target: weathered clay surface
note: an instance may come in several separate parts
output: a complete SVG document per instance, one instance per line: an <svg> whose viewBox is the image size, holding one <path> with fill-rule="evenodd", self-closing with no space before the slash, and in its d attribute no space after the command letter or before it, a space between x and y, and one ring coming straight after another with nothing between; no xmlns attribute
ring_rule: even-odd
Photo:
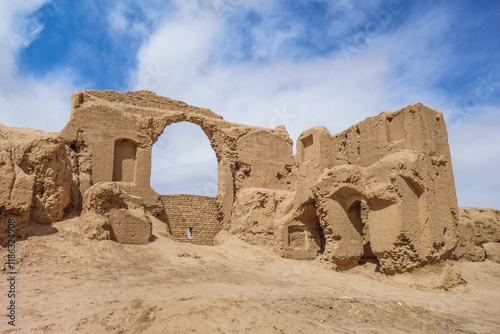
<svg viewBox="0 0 500 334"><path fill-rule="evenodd" d="M453 258L457 260L477 262L484 261L486 257L484 245L492 242L496 243L500 242L500 211L495 209L489 209L466 207L460 208L460 217L457 231L459 236L457 246L453 253Z"/></svg>
<svg viewBox="0 0 500 334"><path fill-rule="evenodd" d="M250 243L272 247L276 244L275 237L275 232L278 219L291 209L291 199L293 199L293 193L283 190L276 190L260 188L248 188L238 192L234 207L232 213L232 222L230 232L239 236L243 240Z"/></svg>
<svg viewBox="0 0 500 334"><path fill-rule="evenodd" d="M19 237L26 237L29 232L29 220L38 223L51 223L61 220L67 210L78 209L80 199L73 152L58 139L56 135L37 130L20 128L8 128L0 125L0 227L4 233L8 218L16 219L16 231ZM0 237L3 238L3 232Z"/></svg>
<svg viewBox="0 0 500 334"><path fill-rule="evenodd" d="M147 243L151 236L151 217L157 222L163 221L165 233L179 241L212 245L218 230L222 235L233 234L250 243L265 246L286 258L321 261L338 270L346 270L364 261L378 261L381 271L387 274L407 272L419 267L440 262L453 256L459 259L485 259L483 243L500 241L494 238L477 240L481 224L460 222L458 234L466 236L457 241L458 210L446 128L442 114L421 104L414 104L391 113L385 112L367 119L336 135L331 135L327 128L320 126L305 130L296 141L297 154L293 154L293 142L283 126L267 129L228 122L208 109L199 108L145 91L122 93L91 90L72 94L70 120L60 133L53 134L27 129L0 128L0 209L1 227L5 230L7 218L18 219L18 235L27 236L30 222L47 223L61 220L67 211L83 210L82 234L97 240L111 239L123 243ZM218 160L218 192L215 198L197 198L187 195L161 196L150 187L151 155L153 145L170 124L185 121L199 125L208 138ZM182 215L175 211L176 201L182 204ZM488 246L492 259L495 246ZM477 221L491 219L483 215ZM190 205L198 214L189 212ZM190 239L191 230L198 232Z"/></svg>
<svg viewBox="0 0 500 334"><path fill-rule="evenodd" d="M388 281L394 284L409 286L419 289L430 289L434 290L436 289L449 290L459 286L464 286L468 283L463 279L461 271L455 263L450 261L445 261L439 264L431 266L425 266L421 268L415 268L410 274L409 272L397 275L387 276L384 278Z"/></svg>
<svg viewBox="0 0 500 334"><path fill-rule="evenodd" d="M377 162L367 167L343 165L328 170L319 178L314 188L317 204L326 241L326 248L321 260L332 262L339 269L347 269L356 265L362 257L376 257L380 262L381 270L389 274L407 271L425 264L435 262L448 257L455 244L454 221L450 219L448 224L434 226L423 216L430 205L422 202L424 194L424 188L421 176L425 171L425 161L423 155L411 150L405 149L389 154ZM426 235L422 233L426 228L442 231L438 234Z"/></svg>
<svg viewBox="0 0 500 334"><path fill-rule="evenodd" d="M150 240L152 233L152 223L147 215L141 198L130 195L123 189L127 187L119 183L103 182L96 184L87 190L84 195L82 216L85 223L81 226L81 230L90 239L104 240L109 239L126 244L145 244Z"/></svg>
<svg viewBox="0 0 500 334"><path fill-rule="evenodd" d="M257 177L258 175L283 173L285 162L280 161L283 155L292 153L292 141L283 126L272 130L227 122L220 116L207 109L199 108L145 91L121 93L110 91L89 91L73 93L71 116L69 122L59 134L60 138L77 153L78 165L83 167L80 173L80 192L84 193L92 184L99 182L126 182L134 185L130 190L130 194L142 197L146 206L157 205L159 196L149 185L151 165L151 151L153 145L170 124L185 121L199 125L207 136L216 155L219 167L218 188L217 198L225 228L229 228L230 217L234 199L235 174L240 172L244 164L238 165L239 139L256 145L246 147L247 155L263 158L261 164L266 166L266 174L262 168L250 171L243 177L254 185L267 182ZM284 146L288 147L288 152L281 153ZM270 150L279 154L272 156Z"/></svg>
<svg viewBox="0 0 500 334"><path fill-rule="evenodd" d="M93 212L87 212L84 214L82 214L83 222L80 226L80 230L82 234L86 237L91 240L111 240L111 224L109 218L103 215L98 214Z"/></svg>
<svg viewBox="0 0 500 334"><path fill-rule="evenodd" d="M482 245L485 251L485 258L493 262L500 263L500 243L498 242L489 242Z"/></svg>

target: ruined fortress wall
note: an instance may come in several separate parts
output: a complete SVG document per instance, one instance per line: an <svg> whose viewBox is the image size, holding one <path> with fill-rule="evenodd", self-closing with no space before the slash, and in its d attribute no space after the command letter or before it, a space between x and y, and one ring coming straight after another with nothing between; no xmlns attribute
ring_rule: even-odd
<svg viewBox="0 0 500 334"><path fill-rule="evenodd" d="M178 194L180 195L162 195L160 196L165 212L165 219L174 240L182 242L191 243L201 245L213 245L214 238L217 233L221 231L221 223L218 219L218 213L216 199L212 197L193 195ZM188 229L190 234L190 238L188 238Z"/></svg>
<svg viewBox="0 0 500 334"><path fill-rule="evenodd" d="M31 223L51 223L61 220L66 212L79 209L81 200L78 188L78 179L75 174L76 170L74 160L75 156L73 152L57 138L57 134L26 128L10 128L0 124L0 244L6 240L8 219L16 219L16 235L21 238L29 236Z"/></svg>
<svg viewBox="0 0 500 334"><path fill-rule="evenodd" d="M370 117L331 137L334 160L333 166L345 164L353 164L365 167L369 166L386 156L398 150L409 149L424 153L428 157L436 161L439 159L451 163L446 127L442 113L418 103L392 112L383 112L376 116Z"/></svg>
<svg viewBox="0 0 500 334"><path fill-rule="evenodd" d="M296 146L297 152L295 160L299 166L298 177L300 182L307 184L315 181L321 174L325 168L329 168L333 167L334 152L332 150L332 144L331 135L328 129L322 125L303 131L297 140Z"/></svg>
<svg viewBox="0 0 500 334"><path fill-rule="evenodd" d="M374 196L375 189L370 189L363 186L347 172L343 181L337 175L336 185L340 188L343 182L346 189L351 188L354 194L344 196L343 204L346 214L350 209L353 195L366 202L369 208L365 223L370 233L372 250L382 262L386 259L388 271L400 269L395 268L389 269L397 260L406 257L407 264L396 264L403 267L412 263L419 265L430 263L449 257L456 243L457 203L446 128L442 113L419 104L415 104L391 113L384 112L377 116L369 118L332 137L333 163L336 167L332 169L332 174L342 175L340 166L352 165L367 168L363 173L369 173L361 176L364 180L375 179L379 185L388 184L388 191L395 188L398 198L392 204L380 200L380 195ZM381 229L389 232L381 234Z"/></svg>
<svg viewBox="0 0 500 334"><path fill-rule="evenodd" d="M274 249L282 256L299 259L309 259L317 257L330 263L337 269L347 269L356 265L362 257L377 257L385 273L401 272L448 258L456 243L456 196L445 124L441 113L417 103L392 113L385 112L365 120L332 137L327 128L320 126L305 130L297 140L297 150L289 176L290 188L279 188L273 181L280 160L288 162L288 146L265 135L246 136L240 139L238 152L241 164L235 178L236 200L233 207L231 231L252 243L267 246L274 243ZM276 205L277 191L287 190L285 211ZM259 151L259 141L266 142Z"/></svg>
<svg viewBox="0 0 500 334"><path fill-rule="evenodd" d="M145 91L120 93L111 91L89 91L75 92L72 97L72 109L69 122L59 134L59 138L76 153L80 188L82 194L94 184L100 182L122 182L128 185L128 193L143 198L145 205L152 206L157 203L159 196L150 186L151 156L152 146L168 125L178 122L186 121L198 125L207 136L218 160L218 189L217 200L226 226L229 226L234 195L242 185L234 180L239 177L242 182L250 175L252 184L273 188L282 188L290 186L286 179L288 171L283 167L290 162L291 158L283 158L283 154L291 156L291 140L285 128L266 129L227 122L220 116L207 109L199 108ZM241 160L238 156L238 146L243 152L252 151L253 158L245 160L244 152ZM277 154L268 157L268 162L258 158L270 150ZM248 139L259 137L260 144ZM268 172L272 169L276 170L272 178ZM246 173L246 165L254 172ZM262 133L258 137L254 133Z"/></svg>
<svg viewBox="0 0 500 334"><path fill-rule="evenodd" d="M136 194L148 198L147 186L149 185L151 152L151 140L144 140L147 135L144 130L149 127L149 119L128 113L119 104L105 103L95 103L88 94L74 93L72 100L72 111L70 120L60 134L60 138L73 147L85 168L80 171L83 177L80 183L80 189L82 194L95 183L102 182L126 182L136 184ZM84 98L90 99L87 103Z"/></svg>
<svg viewBox="0 0 500 334"><path fill-rule="evenodd" d="M5 212L17 216L26 232L30 220L43 223L59 220L65 213L86 205L84 196L91 188L98 199L110 193L117 198L133 198L143 208L135 214L128 205L119 205L119 210L128 211L131 224L142 225L145 231L141 242L148 239L150 223L143 212L159 217L166 215L173 237L177 240L202 244L212 244L214 235L222 228L251 243L267 246L283 256L299 259L321 259L340 270L355 266L362 257L376 257L385 273L404 272L416 267L448 258L456 243L457 205L447 134L442 113L419 104L414 104L391 113L385 112L365 120L334 136L325 127L319 126L304 131L297 140L297 154L293 156L293 142L283 126L267 129L228 122L208 109L199 108L145 91L120 93L111 91L85 91L72 94L70 121L60 133L28 135L26 131L0 130L0 169L6 176L0 184L0 218L5 221ZM218 160L218 192L215 198L182 195L161 197L150 186L151 148L169 124L184 121L198 125L207 136ZM119 224L122 218L109 216L110 225L120 229L120 238L135 234L127 224ZM192 229L192 239L187 238L188 228ZM119 187L105 186L108 182Z"/></svg>

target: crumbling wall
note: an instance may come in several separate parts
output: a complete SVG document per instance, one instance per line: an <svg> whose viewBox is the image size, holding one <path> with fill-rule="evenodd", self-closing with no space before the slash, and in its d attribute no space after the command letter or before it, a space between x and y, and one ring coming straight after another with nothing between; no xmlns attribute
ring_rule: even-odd
<svg viewBox="0 0 500 334"><path fill-rule="evenodd" d="M453 259L461 261L467 261L478 262L483 261L487 258L495 262L500 262L500 254L499 250L500 244L500 210L466 207L460 208L458 230L458 241L457 246L453 253Z"/></svg>
<svg viewBox="0 0 500 334"><path fill-rule="evenodd" d="M378 259L382 271L390 275L449 258L457 242L458 211L446 127L441 113L420 104L411 105L391 113L385 112L365 120L334 136L323 126L306 129L296 141L297 154L292 154L293 143L284 126L268 129L232 123L207 109L199 108L145 91L122 93L90 90L72 94L70 120L59 134L49 134L36 130L0 128L0 172L5 176L0 181L0 209L1 227L5 230L7 218L14 216L19 220L19 234L27 235L30 221L45 223L61 220L66 211L82 209L86 223L82 225L83 233L97 239L109 238L126 243L145 243L151 235L151 222L147 214L161 218L169 224L173 239L211 245L215 234L223 229L251 243L273 248L281 256L297 259L319 259L340 270L351 268L363 259ZM204 199L186 195L160 197L150 186L151 148L168 125L184 121L197 124L207 136L218 160L218 192L216 198ZM477 250L477 241L463 241L455 252L457 258L465 258ZM466 224L460 226L462 234L479 227ZM187 240L187 228L191 228L191 239ZM495 244L482 248L495 249Z"/></svg>
<svg viewBox="0 0 500 334"><path fill-rule="evenodd" d="M66 209L71 208L73 196L73 207L76 208L79 204L78 181L74 174L74 153L66 146L58 140L54 139L47 140L35 141L24 153L23 157L19 162L19 166L26 174L34 176L33 198L30 216L32 221L39 223L50 223L59 221L63 218Z"/></svg>
<svg viewBox="0 0 500 334"><path fill-rule="evenodd" d="M302 260L312 260L324 253L326 241L323 228L321 226L315 203L311 201L301 204L297 209L293 209L293 202L288 211L282 214L283 218L277 221L277 225L275 234L276 240L275 251L282 256L288 258Z"/></svg>
<svg viewBox="0 0 500 334"><path fill-rule="evenodd" d="M0 243L5 238L8 219L15 219L17 236L21 238L28 236L30 221L36 223L51 223L61 220L67 211L79 209L81 198L78 189L79 180L76 174L75 156L72 151L52 134L37 130L20 128L10 128L0 125Z"/></svg>
<svg viewBox="0 0 500 334"><path fill-rule="evenodd" d="M230 232L237 235L243 240L252 244L266 246L272 249L277 243L275 236L279 223L280 218L288 212L291 208L291 203L294 193L284 190L278 190L259 188L247 188L238 192L233 208L231 220L231 225Z"/></svg>
<svg viewBox="0 0 500 334"><path fill-rule="evenodd" d="M143 199L146 206L153 206L158 203L159 195L150 186L151 158L152 147L167 126L177 122L187 121L198 125L207 136L218 160L218 193L216 197L225 228L229 228L234 196L237 191L235 187L235 174L246 176L244 170L248 164L254 171L253 182L260 182L272 187L289 187L287 165L291 160L281 161L283 143L290 148L285 154L291 155L291 141L284 127L273 129L266 129L227 122L220 116L207 109L199 108L145 91L120 93L111 91L99 91L90 90L74 93L71 102L72 108L69 122L58 135L75 152L80 169L80 190L82 194L95 183L117 181L131 183L130 193ZM251 151L257 155L266 154L267 150L272 150L278 155L273 157L276 171L273 182L264 181L268 176L261 167L271 167L266 161L258 162L256 157L251 161L245 160L244 152ZM255 150L244 141L261 141L263 137L265 144ZM237 152L244 146L243 152Z"/></svg>
<svg viewBox="0 0 500 334"><path fill-rule="evenodd" d="M441 113L420 104L415 104L391 113L384 112L377 116L369 118L332 137L332 146L334 154L333 163L335 167L330 170L330 177L338 181L340 175L345 175L345 185L353 189L349 199L339 200L335 194L325 196L337 201L345 212L343 220L347 221L349 203L361 197L368 204L366 225L368 226L371 248L379 260L382 268L387 273L403 272L428 263L433 263L450 257L456 243L457 205L453 174L445 124ZM387 189L370 200L366 200L369 189L356 187L360 183L371 179L375 180L373 188ZM345 251L344 257L352 252L352 259L346 267L353 265L362 248L358 245L355 249ZM336 227L335 220L327 219L329 227L332 231L343 230ZM355 171L349 171L352 165L365 168L359 177ZM390 202L383 198L384 192L397 194ZM320 191L317 195L321 204L329 199L324 200L325 194ZM328 209L324 209L323 217L328 217ZM324 189L318 180L318 189ZM376 239L385 241L377 245Z"/></svg>
<svg viewBox="0 0 500 334"><path fill-rule="evenodd" d="M291 200L294 196L297 185L295 172L296 166L294 162L292 142L290 138L262 129L248 134L238 139L236 149L237 162L233 165L234 201L232 207L230 232L237 235L242 239L252 244L274 247L279 247L279 242L275 239L281 225L279 221L291 208Z"/></svg>
<svg viewBox="0 0 500 334"><path fill-rule="evenodd" d="M354 165L343 165L326 170L313 187L321 223L326 240L325 250L320 259L330 263L335 269L344 270L356 266L362 257L369 258L376 256L381 262L381 270L386 272L403 271L419 263L402 258L397 260L406 262L395 266L391 260L399 257L393 253L394 244L399 242L400 232L403 228L403 219L405 214L403 205L406 199L404 193L405 183L400 176L408 171L418 169L418 157L410 152L399 152L385 158L369 167L362 167Z"/></svg>
<svg viewBox="0 0 500 334"><path fill-rule="evenodd" d="M216 234L220 232L222 227L218 215L217 200L213 197L193 195L179 194L177 195L161 195L161 200L165 213L165 220L173 239L177 241L201 245L213 245Z"/></svg>
<svg viewBox="0 0 500 334"><path fill-rule="evenodd" d="M282 190L291 190L295 188L295 183L292 176L293 158L292 141L288 138L284 138L278 135L265 130L262 130L250 133L238 139L236 152L238 159L234 167L236 187L237 192L247 188L260 188Z"/></svg>
<svg viewBox="0 0 500 334"><path fill-rule="evenodd" d="M275 235L276 239L275 251L283 257L305 260L315 259L325 251L325 235L320 222L315 199L312 188L317 179L325 169L332 167L331 135L326 127L319 126L304 131L299 137L296 144L297 153L294 157L294 163L291 176L296 185L287 210L282 212L277 218Z"/></svg>

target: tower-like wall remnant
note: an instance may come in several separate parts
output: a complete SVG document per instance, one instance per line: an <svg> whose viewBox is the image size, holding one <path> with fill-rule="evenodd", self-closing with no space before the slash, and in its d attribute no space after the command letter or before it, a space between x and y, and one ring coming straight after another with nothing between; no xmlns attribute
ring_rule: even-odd
<svg viewBox="0 0 500 334"><path fill-rule="evenodd" d="M436 262L449 257L456 243L456 225L458 221L458 210L446 128L442 114L420 104L414 104L392 113L384 112L377 116L369 118L332 137L333 167L322 175L315 186L319 206L323 214L323 225L342 225L346 228L338 228L324 235L332 240L328 255L342 260L347 267L355 260L342 253L356 252L361 256L378 258L383 269L389 273L403 271L423 264ZM350 242L344 243L345 236L351 236Z"/></svg>

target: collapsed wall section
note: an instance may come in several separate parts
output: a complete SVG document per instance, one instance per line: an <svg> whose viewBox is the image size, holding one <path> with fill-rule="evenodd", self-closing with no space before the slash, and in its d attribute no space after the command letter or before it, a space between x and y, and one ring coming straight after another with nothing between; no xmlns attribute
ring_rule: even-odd
<svg viewBox="0 0 500 334"><path fill-rule="evenodd" d="M500 210L468 207L460 207L458 230L458 242L453 254L453 259L461 261L472 261L476 262L488 259L495 262L500 263Z"/></svg>
<svg viewBox="0 0 500 334"><path fill-rule="evenodd" d="M213 245L216 234L220 232L222 227L220 220L219 222L217 203L215 197L210 197L194 195L179 194L177 195L161 195L160 197L165 213L164 220L168 226L173 239L177 241L201 245Z"/></svg>

